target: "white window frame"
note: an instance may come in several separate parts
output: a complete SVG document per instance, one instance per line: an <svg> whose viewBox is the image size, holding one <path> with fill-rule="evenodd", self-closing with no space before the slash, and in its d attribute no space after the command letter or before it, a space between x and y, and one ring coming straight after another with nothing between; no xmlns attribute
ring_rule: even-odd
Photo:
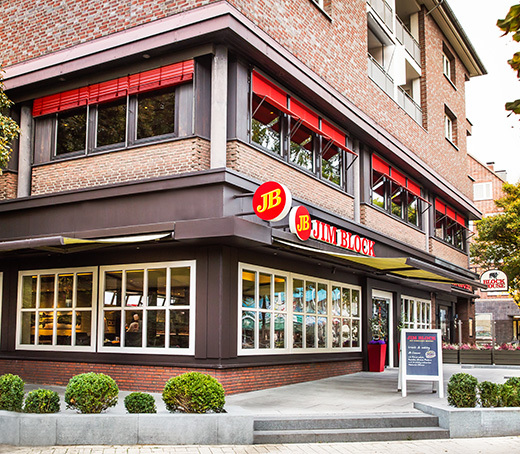
<svg viewBox="0 0 520 454"><path fill-rule="evenodd" d="M312 276L298 274L270 268L262 267L246 263L239 263L238 271L237 326L237 356L249 356L283 354L331 353L346 352L362 352L362 309L361 305L362 297L362 290L361 286L319 278ZM242 348L242 311L249 311L242 306L242 271L252 271L286 278L286 317L285 336L287 343L285 348L258 348L258 335L255 336L255 348ZM293 312L293 279L298 279L327 285L327 314L322 315L327 317L327 347L293 348L293 315L304 315L304 312ZM335 317L332 313L332 287L341 287L359 291L359 304L357 317L350 315L350 319L359 320L358 347L332 347L332 322ZM271 322L271 339L274 331L274 318ZM257 313L262 311L258 308L250 310ZM258 324L255 324L255 335L258 329ZM316 312L316 319L321 315ZM348 317L339 316L343 319ZM255 295L259 295L256 290Z"/></svg>
<svg viewBox="0 0 520 454"><path fill-rule="evenodd" d="M322 9L324 8L324 0L312 0L316 5Z"/></svg>
<svg viewBox="0 0 520 454"><path fill-rule="evenodd" d="M445 126L445 136L452 144L453 142L453 120L448 116L450 115L445 114L444 120Z"/></svg>
<svg viewBox="0 0 520 454"><path fill-rule="evenodd" d="M473 184L473 197L474 201L489 200L493 200L493 187L492 182L480 182Z"/></svg>
<svg viewBox="0 0 520 454"><path fill-rule="evenodd" d="M108 352L113 353L128 353L162 355L189 355L193 356L195 352L195 336L196 290L195 286L196 280L196 260L190 260L188 261L158 262L140 263L104 266L100 267L98 305L99 305L98 318L98 351L104 353ZM171 295L170 286L171 272L167 272L166 288L168 289L164 309L166 311L165 320L170 320L168 315L171 310L179 310L186 309L190 311L189 330L189 348L171 348L168 346L169 334L169 322L165 325L166 330L165 335L165 347L127 347L123 345L116 347L104 346L104 284L104 273L107 271L144 271L143 296L143 300L146 301L148 287L147 283L148 279L147 269L166 268L169 270L173 268L181 268L184 267L190 267L190 282L189 305L185 306L170 306L169 301ZM142 306L139 310L143 311L142 329L146 333L147 314L146 306ZM112 309L119 310L123 314L126 308L130 307L122 305L121 307L115 307ZM125 291L123 288L123 302ZM123 325L124 321L122 316L121 322Z"/></svg>
<svg viewBox="0 0 520 454"><path fill-rule="evenodd" d="M404 329L431 329L432 325L432 305L431 300L424 299L403 295L401 295L401 321ZM413 314L413 321L406 320L404 316L408 312Z"/></svg>
<svg viewBox="0 0 520 454"><path fill-rule="evenodd" d="M70 351L96 351L96 336L97 302L96 298L98 271L97 267L81 267L79 268L41 269L37 270L19 271L18 276L17 315L16 328L16 350L22 350ZM27 344L21 344L22 328L22 312L35 312L35 341L37 340L38 330L39 329L37 316L40 309L46 312L52 312L54 313L67 311L67 308L39 308L40 290L40 279L38 279L36 294L36 304L35 308L30 308L22 309L23 276L38 275L36 276L55 275L55 286L54 297L56 301L58 284L57 276L61 274L69 274L73 272L75 276L79 273L92 273L92 302L91 309L85 308L76 308L74 302L71 309L73 313L79 311L91 312L91 346L65 345L55 345L57 329L57 323L53 323L53 344L49 345ZM75 301L76 294L72 297Z"/></svg>
<svg viewBox="0 0 520 454"><path fill-rule="evenodd" d="M451 69L452 63L450 59L449 59L445 53L443 53L443 73L451 82L452 80L452 67Z"/></svg>

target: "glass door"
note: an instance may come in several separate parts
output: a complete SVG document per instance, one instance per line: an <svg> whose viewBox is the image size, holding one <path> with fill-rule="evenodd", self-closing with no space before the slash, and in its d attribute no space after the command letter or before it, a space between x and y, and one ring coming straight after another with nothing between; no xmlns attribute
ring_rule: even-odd
<svg viewBox="0 0 520 454"><path fill-rule="evenodd" d="M393 360L393 354L392 354L394 347L393 330L391 327L393 326L392 307L392 295L391 293L373 290L372 295L372 310L371 317L380 317L384 321L385 331L386 332L385 339L387 346L386 360L385 364L390 367L394 367Z"/></svg>

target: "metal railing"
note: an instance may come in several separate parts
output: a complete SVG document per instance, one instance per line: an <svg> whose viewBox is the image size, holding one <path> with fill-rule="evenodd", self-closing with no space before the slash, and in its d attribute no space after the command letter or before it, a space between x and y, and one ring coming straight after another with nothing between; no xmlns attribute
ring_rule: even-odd
<svg viewBox="0 0 520 454"><path fill-rule="evenodd" d="M419 125L422 125L422 109L410 96L402 87L398 86L398 97L397 101L399 105L405 110L407 114L413 118Z"/></svg>
<svg viewBox="0 0 520 454"><path fill-rule="evenodd" d="M394 31L393 22L393 13L392 9L385 0L367 0L367 2L371 7L372 9L383 22L392 32Z"/></svg>
<svg viewBox="0 0 520 454"><path fill-rule="evenodd" d="M392 98L394 98L394 82L392 78L384 69L374 58L372 55L368 54L368 58L369 62L368 67L368 74L371 79Z"/></svg>
<svg viewBox="0 0 520 454"><path fill-rule="evenodd" d="M406 50L416 63L420 66L421 62L420 48L419 44L412 35L406 26L401 20L400 18L396 16L396 37L399 42L404 46Z"/></svg>

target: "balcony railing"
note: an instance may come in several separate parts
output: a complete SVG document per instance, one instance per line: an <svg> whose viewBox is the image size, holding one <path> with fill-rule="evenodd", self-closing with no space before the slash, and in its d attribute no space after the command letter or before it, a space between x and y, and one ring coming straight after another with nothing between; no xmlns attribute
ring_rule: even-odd
<svg viewBox="0 0 520 454"><path fill-rule="evenodd" d="M418 43L401 20L396 16L396 36L398 41L404 46L406 50L418 65L420 66L421 62L420 47Z"/></svg>
<svg viewBox="0 0 520 454"><path fill-rule="evenodd" d="M398 97L397 102L407 113L410 116L420 125L422 125L422 110L420 106L406 93L402 87L398 86Z"/></svg>
<svg viewBox="0 0 520 454"><path fill-rule="evenodd" d="M383 22L392 32L394 31L393 22L393 13L392 9L385 0L367 0L368 4L370 5L372 9Z"/></svg>
<svg viewBox="0 0 520 454"><path fill-rule="evenodd" d="M392 98L394 98L394 82L392 78L376 60L368 53L368 58L369 62L368 67L368 74L371 79Z"/></svg>

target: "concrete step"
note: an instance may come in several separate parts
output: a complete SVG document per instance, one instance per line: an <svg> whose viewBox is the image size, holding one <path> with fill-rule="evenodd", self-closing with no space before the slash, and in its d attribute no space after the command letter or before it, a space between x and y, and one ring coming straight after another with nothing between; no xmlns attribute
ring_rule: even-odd
<svg viewBox="0 0 520 454"><path fill-rule="evenodd" d="M418 427L425 427L438 426L438 418L434 416L417 413L400 413L398 414L375 414L344 416L340 417L336 416L321 416L314 418L306 417L280 418L261 418L255 419L254 425L254 429L259 431L280 430L302 430L325 429L351 429L374 428Z"/></svg>
<svg viewBox="0 0 520 454"><path fill-rule="evenodd" d="M435 439L449 438L449 431L436 427L419 427L415 428L411 427L397 428L388 428L340 429L302 430L284 430L254 431L253 444L273 444L296 443L355 442L408 440Z"/></svg>

